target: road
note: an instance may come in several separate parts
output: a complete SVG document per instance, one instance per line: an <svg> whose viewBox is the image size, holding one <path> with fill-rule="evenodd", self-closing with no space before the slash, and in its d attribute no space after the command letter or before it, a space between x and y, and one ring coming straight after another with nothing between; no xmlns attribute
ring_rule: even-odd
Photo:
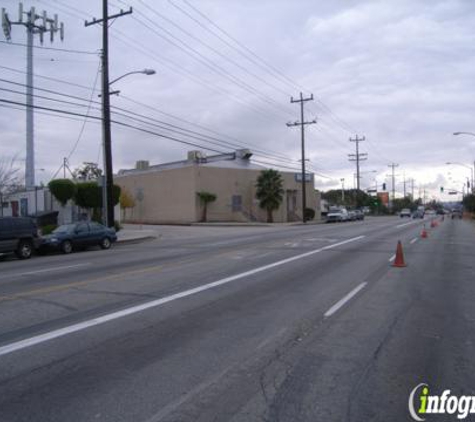
<svg viewBox="0 0 475 422"><path fill-rule="evenodd" d="M422 382L429 384L434 392L450 388L453 394L475 395L475 263L474 257L475 225L467 221L447 219L437 227L428 229L428 239L419 238L423 222L389 217L381 217L353 223L283 227L225 228L208 236L205 226L189 237L164 238L133 245L118 245L111 250L47 256L26 261L8 260L0 263L0 421L116 422L209 421L409 421L408 398L412 389ZM398 240L402 243L407 267L401 268L391 266ZM439 416L432 420L453 420Z"/></svg>

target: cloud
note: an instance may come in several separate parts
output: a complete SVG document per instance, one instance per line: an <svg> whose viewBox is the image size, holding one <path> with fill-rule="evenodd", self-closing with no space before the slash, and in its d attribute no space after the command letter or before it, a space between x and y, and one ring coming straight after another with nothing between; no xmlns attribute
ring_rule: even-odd
<svg viewBox="0 0 475 422"><path fill-rule="evenodd" d="M352 180L355 166L347 160L354 147L347 139L356 133L367 138L360 148L369 155L363 170L378 170L377 179L381 182L389 170L387 164L397 162L408 177L417 177L418 183L433 186L435 170L448 161L459 161L468 164L475 158L475 147L469 139L450 135L457 130L473 131L475 55L475 3L461 0L342 1L303 0L298 3L280 0L219 2L202 0L193 4L248 49L247 58L230 46L242 48L208 22L205 27L214 30L227 44L217 38L169 3L149 3L150 9L133 0L134 14L116 20L111 28L110 74L112 79L134 69L153 68L158 72L155 76L133 75L116 83L122 96L112 98L112 104L199 132L204 131L151 109L128 102L129 98L195 123L208 127L219 134L207 134L231 142L231 138L251 147L287 156L297 168L300 155L300 135L297 128L287 128L284 123L300 119L298 104L290 104L290 96L313 92L316 100L305 104L306 119L317 117L318 124L307 128L306 153L313 168L333 179L322 179L321 186L338 186L340 177ZM35 77L36 86L88 99L98 68L98 56L35 49L35 71L37 75L69 81L70 85ZM140 158L156 163L183 159L189 147L134 130L113 126L113 148L115 169L130 167ZM78 137L82 122L36 115L36 137L37 167L55 170L70 152ZM64 44L55 42L54 47L95 52L100 49L100 28L96 26L85 28L83 20L101 14L97 2L87 0L74 7L84 11L82 15L66 6L57 11L48 6L49 13L57 12L67 25ZM2 109L0 120L4 141L0 146L0 155L11 155L24 148L25 118L22 112ZM71 161L73 166L97 159L101 143L101 125L88 123ZM20 72L25 70L24 47L0 45L3 64ZM24 84L24 74L0 68L2 78ZM13 41L25 42L24 29L15 27ZM13 15L17 9L17 4L10 0L4 5ZM201 19L180 1L173 1L197 19ZM56 105L71 110L79 109L63 104ZM37 104L47 104L46 100L38 99ZM155 126L156 131L172 134ZM1 88L11 87L5 83L0 83Z"/></svg>

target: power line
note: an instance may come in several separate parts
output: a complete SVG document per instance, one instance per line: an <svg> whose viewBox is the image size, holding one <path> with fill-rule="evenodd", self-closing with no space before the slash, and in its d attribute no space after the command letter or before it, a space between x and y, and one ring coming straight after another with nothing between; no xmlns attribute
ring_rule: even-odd
<svg viewBox="0 0 475 422"><path fill-rule="evenodd" d="M166 135L136 126L119 121L115 120L111 120L111 122L120 126L151 134L161 138L167 139L172 141L191 146L196 147L215 152L222 154L227 153L224 151L218 150L204 146L200 144L190 142L174 137ZM61 114L66 115L81 117L86 117L86 114L69 111L48 107L41 106L37 105L33 105L32 108L41 110L50 111ZM4 99L0 98L0 102L20 106L29 107L25 102L21 102ZM89 118L95 120L102 121L102 117L94 116L89 116Z"/></svg>
<svg viewBox="0 0 475 422"><path fill-rule="evenodd" d="M218 136L223 137L235 142L239 147L244 148L242 147L250 148L256 152L261 152L271 157L274 157L278 159L290 160L289 158L271 151L261 148L259 148L251 144L242 144L240 140L208 128L199 124L194 123L182 118L181 118L152 106L150 106L129 98L122 95L121 98L131 102L135 104L155 111L166 116L185 123L199 128Z"/></svg>
<svg viewBox="0 0 475 422"><path fill-rule="evenodd" d="M288 92L283 90L270 82L264 78L252 72L246 67L234 60L228 55L224 54L212 46L183 28L172 20L161 14L141 0L136 0L139 2L145 7L153 13L161 18L180 31L207 48L220 57L261 82L262 83L274 89L282 94L287 96ZM145 15L136 9L137 13L145 17ZM125 4L125 2L121 0L118 0L120 3Z"/></svg>
<svg viewBox="0 0 475 422"><path fill-rule="evenodd" d="M141 44L122 33L116 29L112 29L112 33L116 33L121 34L122 38L115 36L117 40L134 49L141 52L164 67L166 67L173 71L182 75L196 83L222 96L224 95L228 98L258 113L260 117L265 117L266 119L275 121L276 115L268 110L254 104L250 104L237 95L224 88L218 88L216 85L201 78L196 77L196 75L186 69L181 65L172 60L159 55L155 52L144 50ZM280 119L280 116L276 116Z"/></svg>
<svg viewBox="0 0 475 422"><path fill-rule="evenodd" d="M63 80L51 77L40 75L36 73L35 74L35 78L38 78L51 81L57 82L63 84L80 88L90 91L91 91L91 88L87 86L68 81ZM8 70L14 73L26 74L26 72L20 70L5 66L0 65L0 68L3 69Z"/></svg>
<svg viewBox="0 0 475 422"><path fill-rule="evenodd" d="M194 48L189 46L188 44L154 22L147 18L156 27L167 34L168 36L161 34L155 29L151 27L146 23L134 16L133 19L152 32L157 36L163 39L172 45L181 50L194 59L215 73L226 79L233 84L239 87L250 94L255 96L273 107L283 115L282 109L285 109L285 113L289 113L282 105L275 100L241 79L231 74L221 66L211 60ZM173 40L169 38L170 36Z"/></svg>
<svg viewBox="0 0 475 422"><path fill-rule="evenodd" d="M97 55L97 52L87 51L81 50L67 49L61 48L49 47L34 45L32 47L38 50L49 50L61 52L78 54L93 55ZM7 44L7 45L16 46L27 47L27 44L15 42L7 41L0 40L0 43Z"/></svg>
<svg viewBox="0 0 475 422"><path fill-rule="evenodd" d="M194 131L166 122L119 107L112 107L113 114L154 126L166 130L193 138L202 140L209 143L216 144L220 146L230 146L234 148L251 148L255 154L286 162L293 161L287 157L274 154L250 145L243 144L238 141L232 143L218 138ZM91 104L95 104L100 105L100 102L92 101L92 97L88 99L51 90L37 87L38 91L45 92L62 97L70 98L88 103L86 104L63 100L57 98L53 98L42 95L35 94L34 97L45 100L57 102L73 106L87 108L89 113L89 109L99 110L99 107L91 107ZM18 86L24 86L24 84L6 80L0 78L0 82L4 82ZM23 95L21 91L17 91L1 88L0 90L11 92L16 94ZM145 106L145 105L133 100L129 100L133 103ZM182 120L167 113L163 113L177 119ZM148 109L157 110L152 107L148 106ZM170 127L162 126L165 125Z"/></svg>
<svg viewBox="0 0 475 422"><path fill-rule="evenodd" d="M202 28L216 37L229 47L236 51L251 62L270 73L277 79L286 84L293 89L297 88L300 89L298 85L284 74L273 66L264 60L243 44L218 25L196 7L191 4L187 1L183 0L186 5L202 18L233 42L235 45L230 43L210 29L210 28L202 23L180 7L175 3L173 1L169 0L169 3L193 21Z"/></svg>
<svg viewBox="0 0 475 422"><path fill-rule="evenodd" d="M233 45L222 38L209 28L209 26L204 25L190 14L184 10L173 1L169 0L169 3L182 13L192 20L202 28L219 39L229 47L235 50L259 67L264 68L275 77L282 81L294 89L296 88L308 92L309 91L289 78L282 72L256 54L250 49L213 21L205 14L187 0L182 0L185 4L208 23L219 31L239 47L238 49ZM349 125L341 119L324 103L320 99L315 98L317 102L323 110L329 114L330 116L341 128L350 133L355 133L356 131ZM253 57L259 61L258 63L251 57Z"/></svg>
<svg viewBox="0 0 475 422"><path fill-rule="evenodd" d="M73 147L67 157L68 161L74 153L80 141L84 131L88 118L89 117L85 117L84 119L80 130L76 141ZM100 64L99 67L96 73L95 78L93 84L93 88L90 96L89 101L86 112L86 116L90 116L89 115L93 101L94 96L97 83L99 74L100 74Z"/></svg>

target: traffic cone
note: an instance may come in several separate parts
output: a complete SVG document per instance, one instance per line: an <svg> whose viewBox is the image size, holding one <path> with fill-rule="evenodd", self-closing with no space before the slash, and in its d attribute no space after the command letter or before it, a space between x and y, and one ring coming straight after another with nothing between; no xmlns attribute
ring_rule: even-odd
<svg viewBox="0 0 475 422"><path fill-rule="evenodd" d="M428 234L425 228L425 224L421 232L421 238L428 238Z"/></svg>
<svg viewBox="0 0 475 422"><path fill-rule="evenodd" d="M406 267L406 265L404 261L404 257L403 252L401 241L398 241L396 252L396 256L394 261L392 265L394 267Z"/></svg>

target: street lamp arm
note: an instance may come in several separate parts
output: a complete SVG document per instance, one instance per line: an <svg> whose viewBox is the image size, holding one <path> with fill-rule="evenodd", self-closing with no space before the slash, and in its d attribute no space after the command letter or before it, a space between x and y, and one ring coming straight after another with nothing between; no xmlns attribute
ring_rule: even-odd
<svg viewBox="0 0 475 422"><path fill-rule="evenodd" d="M475 138L475 133L471 132L458 131L460 132L455 132L452 134L456 136L459 135L465 135L474 136Z"/></svg>
<svg viewBox="0 0 475 422"><path fill-rule="evenodd" d="M457 165L462 166L469 169L469 170L473 171L472 167L458 162L446 162L446 165Z"/></svg>
<svg viewBox="0 0 475 422"><path fill-rule="evenodd" d="M109 82L109 86L121 79L127 76L134 74L139 74L152 75L156 73L156 71L152 69L142 69L144 70L136 71L132 71L125 74Z"/></svg>

